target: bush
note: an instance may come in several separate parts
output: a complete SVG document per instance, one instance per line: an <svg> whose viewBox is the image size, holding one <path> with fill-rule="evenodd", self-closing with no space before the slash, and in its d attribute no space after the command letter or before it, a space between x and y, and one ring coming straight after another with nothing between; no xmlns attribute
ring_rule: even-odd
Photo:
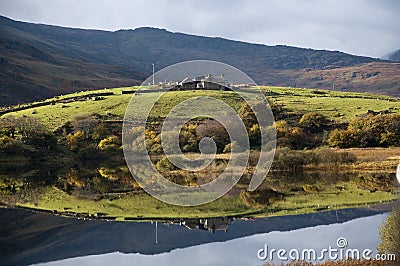
<svg viewBox="0 0 400 266"><path fill-rule="evenodd" d="M334 151L331 149L327 147L320 147L311 152L310 161L310 163L318 165L319 164L333 164L335 165L348 163L352 163L356 162L356 157L352 154L348 152L344 151Z"/></svg>
<svg viewBox="0 0 400 266"><path fill-rule="evenodd" d="M299 122L299 126L303 128L306 128L312 132L319 132L325 127L329 124L329 120L322 114L315 112L310 112L303 115Z"/></svg>
<svg viewBox="0 0 400 266"><path fill-rule="evenodd" d="M25 140L25 143L33 146L39 149L51 150L55 150L57 147L57 140L55 136L51 133L45 132L43 133L39 133L31 134L30 137Z"/></svg>
<svg viewBox="0 0 400 266"><path fill-rule="evenodd" d="M101 155L99 151L95 146L91 145L84 147L79 149L77 156L79 158L77 159L93 160L101 158Z"/></svg>
<svg viewBox="0 0 400 266"><path fill-rule="evenodd" d="M183 152L194 152L198 151L198 145L197 140L195 135L189 131L182 130L179 135L179 141L180 147Z"/></svg>
<svg viewBox="0 0 400 266"><path fill-rule="evenodd" d="M295 151L288 148L281 148L276 150L275 156L273 164L273 168L287 171L296 172L300 170L306 165L307 161L305 157L304 158L304 153L300 151Z"/></svg>
<svg viewBox="0 0 400 266"><path fill-rule="evenodd" d="M23 143L19 140L13 139L9 137L5 136L1 137L0 138L0 154L15 155L32 155L37 153L38 151L35 147Z"/></svg>
<svg viewBox="0 0 400 266"><path fill-rule="evenodd" d="M199 140L206 137L213 139L216 144L218 152L222 152L227 144L231 141L230 140L228 133L224 127L217 121L213 120L207 120L202 123L202 124L198 126L196 130L196 134Z"/></svg>
<svg viewBox="0 0 400 266"><path fill-rule="evenodd" d="M250 105L246 102L245 101L238 111L238 114L241 119L243 122L246 128L246 129L250 129L253 125L258 123L257 117L256 116Z"/></svg>
<svg viewBox="0 0 400 266"><path fill-rule="evenodd" d="M67 135L67 144L70 149L75 151L85 146L86 142L86 139L83 131L77 131L77 132L70 134Z"/></svg>
<svg viewBox="0 0 400 266"><path fill-rule="evenodd" d="M334 129L329 135L327 142L330 146L342 148L357 147L363 148L364 147L381 147L400 146L400 114L397 114L370 116L358 118L351 122L345 130Z"/></svg>
<svg viewBox="0 0 400 266"><path fill-rule="evenodd" d="M172 171L177 169L175 165L170 162L167 157L163 157L161 160L156 163L156 168L159 172Z"/></svg>
<svg viewBox="0 0 400 266"><path fill-rule="evenodd" d="M106 138L101 140L98 145L98 148L103 151L111 152L114 151L118 151L122 143L121 144L121 139L116 136L110 136Z"/></svg>
<svg viewBox="0 0 400 266"><path fill-rule="evenodd" d="M261 130L259 125L258 124L254 124L249 130L248 132L250 144L250 147L256 149L260 149L261 147Z"/></svg>
<svg viewBox="0 0 400 266"><path fill-rule="evenodd" d="M309 138L305 133L302 128L298 127L293 127L289 125L286 121L282 120L276 122L276 128L277 146L280 147L287 147L291 149L302 149L309 146L310 145L309 140Z"/></svg>

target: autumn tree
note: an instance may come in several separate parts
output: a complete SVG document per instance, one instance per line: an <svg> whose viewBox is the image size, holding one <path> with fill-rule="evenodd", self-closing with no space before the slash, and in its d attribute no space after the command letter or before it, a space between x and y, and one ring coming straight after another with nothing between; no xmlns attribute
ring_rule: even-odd
<svg viewBox="0 0 400 266"><path fill-rule="evenodd" d="M253 110L250 105L246 102L240 107L239 111L238 109L238 114L241 119L243 122L246 128L246 129L250 129L253 125L258 123L258 122L257 118Z"/></svg>
<svg viewBox="0 0 400 266"><path fill-rule="evenodd" d="M230 138L228 133L226 130L218 121L209 119L211 120L209 120L204 121L201 125L198 126L196 130L196 134L199 140L203 138L208 137L212 139L216 144L218 152L222 152L227 144L230 142Z"/></svg>
<svg viewBox="0 0 400 266"><path fill-rule="evenodd" d="M308 146L309 145L309 141L308 137L304 132L302 128L298 127L293 127L289 125L286 121L282 120L275 122L276 130L277 142L277 146L282 147L288 147L294 149L301 149Z"/></svg>
<svg viewBox="0 0 400 266"><path fill-rule="evenodd" d="M350 123L347 128L342 130L336 129L331 132L327 140L328 144L333 147L345 148L354 147L381 147L400 146L400 114L391 114L385 115L379 114L381 115L363 117L357 118Z"/></svg>
<svg viewBox="0 0 400 266"><path fill-rule="evenodd" d="M310 131L315 133L320 132L328 125L329 121L326 116L317 112L308 112L302 116L299 122L299 127L304 128Z"/></svg>

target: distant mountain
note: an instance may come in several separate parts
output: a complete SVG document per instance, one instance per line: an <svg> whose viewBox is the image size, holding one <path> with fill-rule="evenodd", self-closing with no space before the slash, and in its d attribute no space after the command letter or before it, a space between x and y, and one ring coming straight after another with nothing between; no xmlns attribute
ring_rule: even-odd
<svg viewBox="0 0 400 266"><path fill-rule="evenodd" d="M68 92L105 87L127 86L139 83L151 74L151 64L155 63L157 69L182 61L200 59L217 60L234 66L249 74L258 84L327 88L331 88L334 81L337 89L364 91L400 95L400 79L386 73L394 73L396 77L400 77L400 66L377 59L352 55L336 51L306 49L286 46L269 46L235 41L219 38L212 38L169 32L165 30L152 28L140 28L133 30L121 30L113 32L96 30L88 30L19 22L0 16L0 47L2 51L0 59L0 105L12 104L36 100ZM346 77L349 71L356 72L355 76ZM347 73L344 79L342 73Z"/></svg>
<svg viewBox="0 0 400 266"><path fill-rule="evenodd" d="M398 49L396 50L391 52L383 56L382 59L398 62L400 62L400 49Z"/></svg>

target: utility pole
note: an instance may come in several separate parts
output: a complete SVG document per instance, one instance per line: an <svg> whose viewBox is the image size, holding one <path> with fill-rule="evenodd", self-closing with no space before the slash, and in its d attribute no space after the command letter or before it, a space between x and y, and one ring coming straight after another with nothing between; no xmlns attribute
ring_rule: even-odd
<svg viewBox="0 0 400 266"><path fill-rule="evenodd" d="M153 71L152 80L152 84L154 87L155 83L155 79L154 75L155 69L155 65L156 64L152 63L152 73Z"/></svg>
<svg viewBox="0 0 400 266"><path fill-rule="evenodd" d="M158 244L158 223L156 220L155 227L155 232L156 230L155 235L155 243Z"/></svg>

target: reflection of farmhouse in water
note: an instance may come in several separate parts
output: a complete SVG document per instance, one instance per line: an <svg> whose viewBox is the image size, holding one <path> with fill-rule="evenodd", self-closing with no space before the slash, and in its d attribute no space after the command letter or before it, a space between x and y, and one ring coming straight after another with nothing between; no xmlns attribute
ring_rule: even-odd
<svg viewBox="0 0 400 266"><path fill-rule="evenodd" d="M206 230L213 234L217 231L222 231L226 233L228 228L228 226L233 220L233 218L227 217L216 217L214 218L208 218L198 219L194 218L181 220L175 220L165 221L162 223L167 224L175 224L183 226L191 230L193 229ZM156 243L157 241L157 222L155 227L156 233Z"/></svg>
<svg viewBox="0 0 400 266"><path fill-rule="evenodd" d="M218 230L222 231L227 232L228 226L228 225L232 220L232 218L224 217L216 217L218 218L197 219L188 219L180 222L180 225L184 226L190 229L198 229L207 230L211 233L215 233Z"/></svg>
<svg viewBox="0 0 400 266"><path fill-rule="evenodd" d="M225 91L230 89L226 80L225 79L224 75L222 74L218 76L214 76L211 74L206 74L208 75L192 78L193 77L188 77L183 80L176 85L174 86L173 90L183 91L186 90L220 90Z"/></svg>

